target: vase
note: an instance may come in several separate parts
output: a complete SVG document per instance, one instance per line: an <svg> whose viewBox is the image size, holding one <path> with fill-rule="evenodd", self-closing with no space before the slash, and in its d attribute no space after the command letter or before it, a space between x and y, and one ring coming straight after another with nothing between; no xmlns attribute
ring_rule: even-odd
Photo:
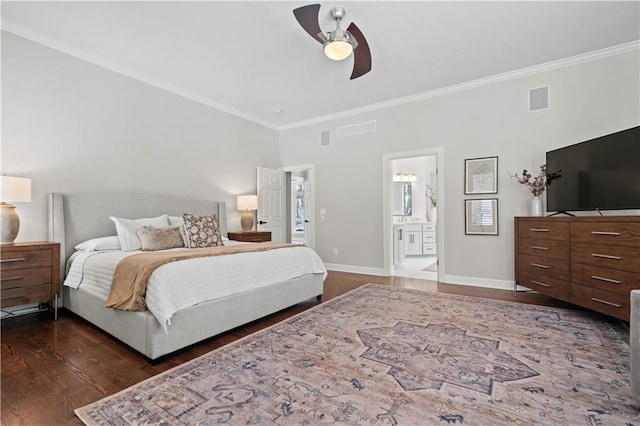
<svg viewBox="0 0 640 426"><path fill-rule="evenodd" d="M531 204L530 216L542 216L542 202L540 198L536 196L532 199Z"/></svg>
<svg viewBox="0 0 640 426"><path fill-rule="evenodd" d="M429 221L434 223L437 222L437 211L436 207L432 207L434 208L431 208L429 216Z"/></svg>

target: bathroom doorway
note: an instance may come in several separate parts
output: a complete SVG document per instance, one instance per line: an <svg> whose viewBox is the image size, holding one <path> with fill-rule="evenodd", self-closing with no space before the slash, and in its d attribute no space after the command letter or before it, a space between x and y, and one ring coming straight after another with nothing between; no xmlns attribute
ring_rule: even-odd
<svg viewBox="0 0 640 426"><path fill-rule="evenodd" d="M384 256L385 275L417 278L437 281L444 263L441 255L443 218L438 218L438 211L442 211L444 198L438 189L443 187L441 171L442 163L442 148L432 149L384 155L383 161L384 170L383 197L385 205L383 222L385 227Z"/></svg>

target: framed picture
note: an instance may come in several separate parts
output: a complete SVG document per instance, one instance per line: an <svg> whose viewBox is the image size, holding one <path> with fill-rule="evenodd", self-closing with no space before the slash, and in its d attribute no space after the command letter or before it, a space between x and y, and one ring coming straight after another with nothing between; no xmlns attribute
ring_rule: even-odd
<svg viewBox="0 0 640 426"><path fill-rule="evenodd" d="M498 235L498 198L490 199L465 199L465 235Z"/></svg>
<svg viewBox="0 0 640 426"><path fill-rule="evenodd" d="M486 158L465 159L465 194L471 195L474 194L493 194L497 193L498 157L484 157Z"/></svg>

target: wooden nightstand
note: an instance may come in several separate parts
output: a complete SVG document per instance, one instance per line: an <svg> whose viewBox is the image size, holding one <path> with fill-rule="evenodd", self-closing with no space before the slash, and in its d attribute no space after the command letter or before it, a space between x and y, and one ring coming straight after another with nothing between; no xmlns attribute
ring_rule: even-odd
<svg viewBox="0 0 640 426"><path fill-rule="evenodd" d="M228 239L245 242L267 242L271 241L271 231L242 231L240 232L228 232Z"/></svg>
<svg viewBox="0 0 640 426"><path fill-rule="evenodd" d="M51 242L30 242L26 243L4 244L0 245L0 266L2 270L0 281L0 307L3 308L34 303L38 303L43 311L47 302L53 309L55 318L57 321L57 310L60 291L60 244ZM8 314L5 318L13 316Z"/></svg>

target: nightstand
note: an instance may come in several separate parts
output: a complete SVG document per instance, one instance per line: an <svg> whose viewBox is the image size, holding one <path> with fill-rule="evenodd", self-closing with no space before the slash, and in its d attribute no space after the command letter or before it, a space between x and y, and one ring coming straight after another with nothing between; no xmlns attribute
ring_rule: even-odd
<svg viewBox="0 0 640 426"><path fill-rule="evenodd" d="M38 303L41 310L46 310L46 303L53 308L54 317L57 321L57 310L60 291L60 244L51 242L31 242L27 243L4 244L0 245L0 266L2 270L0 281L0 308L10 307L34 303ZM3 318L8 318L17 314L11 314Z"/></svg>
<svg viewBox="0 0 640 426"><path fill-rule="evenodd" d="M245 242L267 242L271 241L271 231L241 231L239 232L228 232L228 239Z"/></svg>

